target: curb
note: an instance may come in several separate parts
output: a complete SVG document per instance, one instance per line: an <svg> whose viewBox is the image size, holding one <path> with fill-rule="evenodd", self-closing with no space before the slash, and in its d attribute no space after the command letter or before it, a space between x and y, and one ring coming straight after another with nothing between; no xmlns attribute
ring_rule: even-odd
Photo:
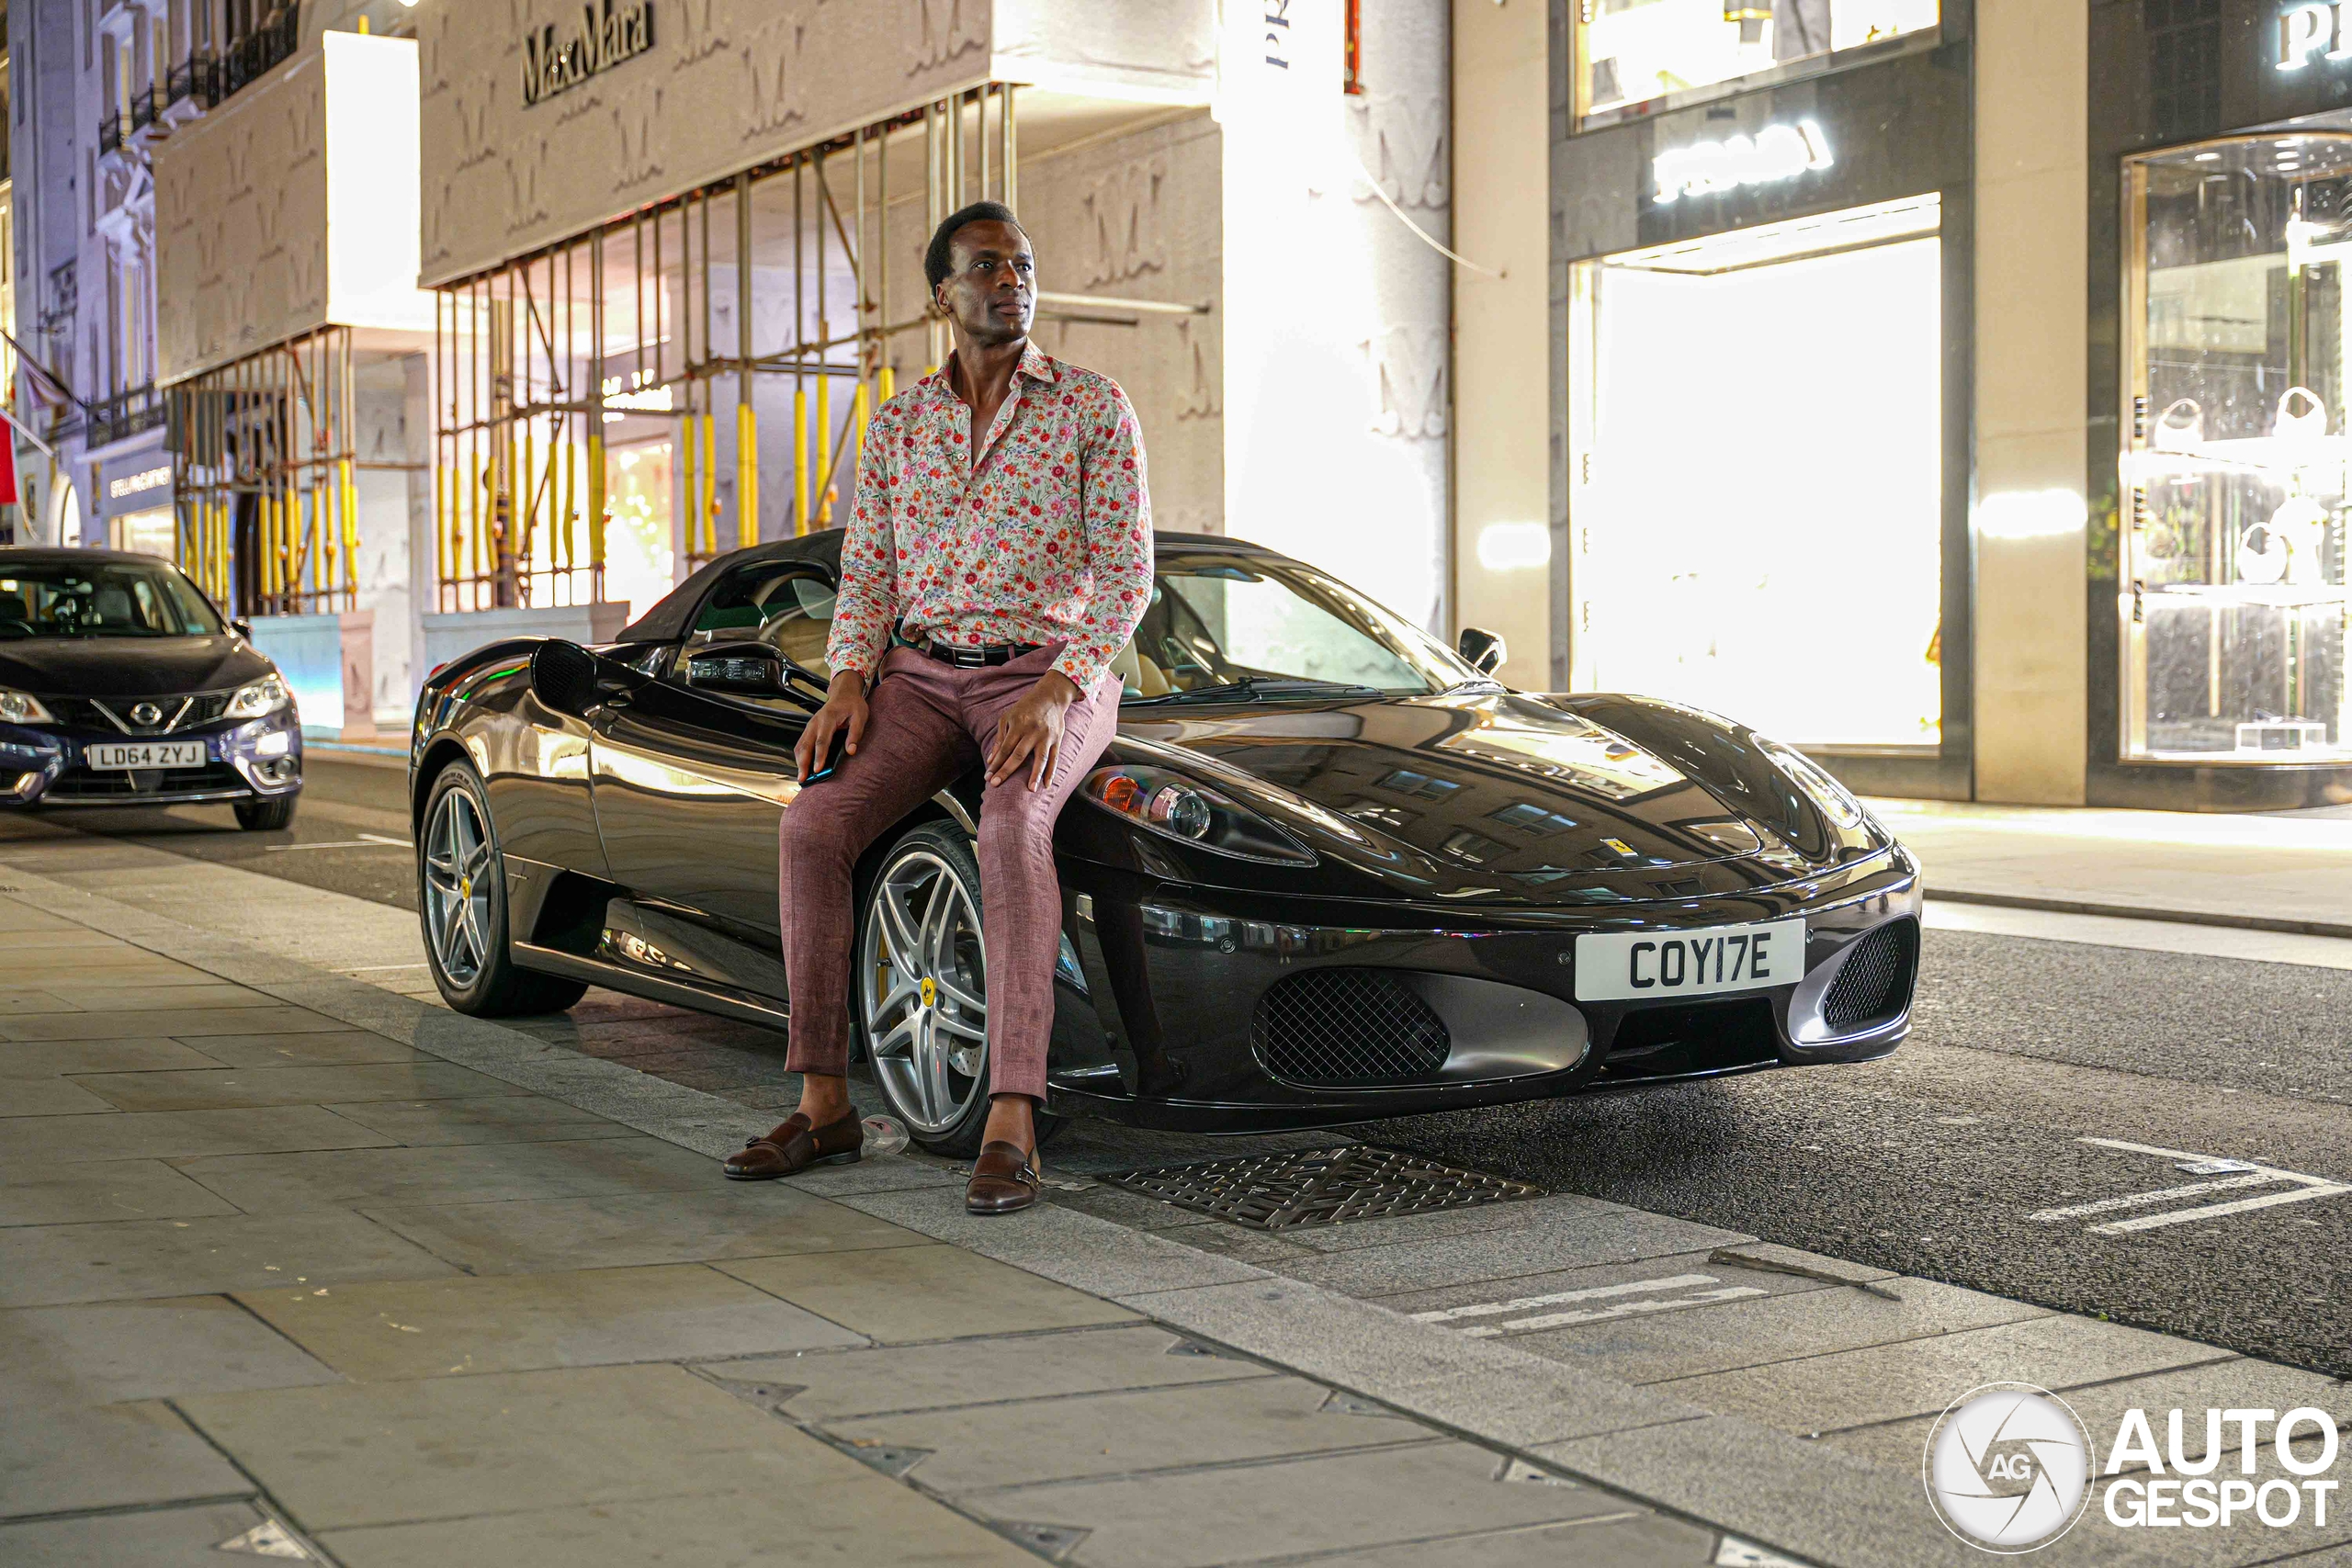
<svg viewBox="0 0 2352 1568"><path fill-rule="evenodd" d="M2352 925L2217 911L2196 911L2018 895L1999 892L1929 886L1927 900L2046 912L2235 929L2352 940Z"/></svg>

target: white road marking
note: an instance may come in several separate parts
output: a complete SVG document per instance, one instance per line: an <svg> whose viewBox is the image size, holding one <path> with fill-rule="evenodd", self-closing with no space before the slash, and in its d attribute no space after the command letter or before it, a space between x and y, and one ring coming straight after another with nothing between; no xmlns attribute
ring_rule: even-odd
<svg viewBox="0 0 2352 1568"><path fill-rule="evenodd" d="M351 840L331 841L317 841L269 846L268 852L361 848L400 847L405 849L413 848L407 841L377 836L368 836Z"/></svg>
<svg viewBox="0 0 2352 1568"><path fill-rule="evenodd" d="M2112 1197L2077 1205L2038 1212L2028 1217L2043 1222L2083 1216L2152 1204L2177 1198L2184 1198L2212 1191L2274 1184L2281 1179L2269 1173L2259 1173L2226 1179L2191 1183L2134 1194Z"/></svg>
<svg viewBox="0 0 2352 1568"><path fill-rule="evenodd" d="M1421 1322L1444 1322L1465 1318L1498 1315L1577 1302L1648 1293L1720 1283L1716 1277L1702 1274L1689 1274L1538 1295L1415 1314L1412 1320Z"/></svg>
<svg viewBox="0 0 2352 1568"><path fill-rule="evenodd" d="M2142 1215L2086 1226L2086 1234L2118 1235L2210 1220L2294 1203L2352 1194L2352 1182L2240 1161L2250 1170L2248 1175L2104 1201L2057 1211L2044 1211L2033 1217L2042 1219L2075 1217L2204 1192L2287 1182L2296 1190ZM2209 1163L2223 1156L2087 1136L2078 1143L2178 1162Z"/></svg>
<svg viewBox="0 0 2352 1568"><path fill-rule="evenodd" d="M1595 1309L1543 1314L1497 1325L1470 1327L1461 1331L1464 1337L1489 1337L1605 1321L1627 1316L1672 1311L1700 1305L1766 1295L1767 1292L1756 1287L1729 1287L1669 1298L1634 1298Z"/></svg>
<svg viewBox="0 0 2352 1568"><path fill-rule="evenodd" d="M1496 1325L1477 1325L1458 1330L1464 1337L1490 1337L1666 1311L1769 1294L1755 1287L1724 1287L1705 1291L1693 1290L1700 1286L1721 1286L1716 1276L1688 1274L1413 1314L1414 1321L1450 1325L1464 1319L1506 1315L1541 1307L1579 1303L1606 1303L1570 1311L1539 1314ZM1661 1296L1660 1292L1690 1292Z"/></svg>

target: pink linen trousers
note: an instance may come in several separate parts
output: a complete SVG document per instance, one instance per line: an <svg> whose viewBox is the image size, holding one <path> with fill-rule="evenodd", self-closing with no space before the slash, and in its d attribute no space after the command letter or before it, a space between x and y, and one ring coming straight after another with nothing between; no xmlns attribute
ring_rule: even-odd
<svg viewBox="0 0 2352 1568"><path fill-rule="evenodd" d="M1078 686L1051 775L1032 790L1029 765L983 793L978 844L991 1091L1044 1099L1061 905L1051 840L1059 812L1114 736L1121 686L1109 666L1147 607L1153 580L1149 510L1139 425L1123 393L1109 378L1057 362L1030 344L977 455L968 451L970 412L941 368L882 407L867 430L828 654L831 667L867 674L869 714L859 749L828 778L807 786L784 813L779 834L779 897L791 1010L789 1069L840 1076L847 1067L855 863L876 839L933 794L981 764L1001 717L1050 669ZM910 642L1042 645L1001 665L962 668L889 642L894 623Z"/></svg>

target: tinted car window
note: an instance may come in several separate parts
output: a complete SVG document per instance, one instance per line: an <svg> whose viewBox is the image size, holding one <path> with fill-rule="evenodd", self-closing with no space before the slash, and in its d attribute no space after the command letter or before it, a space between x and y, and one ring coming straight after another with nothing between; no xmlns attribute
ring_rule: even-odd
<svg viewBox="0 0 2352 1568"><path fill-rule="evenodd" d="M175 570L164 564L99 561L89 563L0 563L0 638L217 636L224 631L220 620L203 596Z"/></svg>
<svg viewBox="0 0 2352 1568"><path fill-rule="evenodd" d="M718 642L758 641L775 648L791 661L829 679L831 671L824 656L836 598L831 581L803 561L741 567L724 578L697 612L688 639L688 649Z"/></svg>

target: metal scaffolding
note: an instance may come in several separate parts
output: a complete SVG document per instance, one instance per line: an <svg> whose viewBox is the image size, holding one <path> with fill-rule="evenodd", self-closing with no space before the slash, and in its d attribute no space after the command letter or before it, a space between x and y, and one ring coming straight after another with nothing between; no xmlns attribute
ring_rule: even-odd
<svg viewBox="0 0 2352 1568"><path fill-rule="evenodd" d="M946 213L976 198L1016 198L1016 88L991 82L671 197L526 259L439 288L434 359L437 606L446 611L590 603L605 595L614 517L611 502L623 446L666 453L667 535L677 577L729 549L832 525L845 502L872 412L893 394L906 344L920 334L922 369L943 360L947 334L914 267L892 283L891 258L912 259ZM777 479L765 516L761 503L763 451ZM735 414L724 442L718 413L730 400ZM919 189L907 164L920 147Z"/></svg>
<svg viewBox="0 0 2352 1568"><path fill-rule="evenodd" d="M353 344L349 328L326 328L177 385L169 393L179 562L215 600L246 615L322 614L356 607L358 539L355 483Z"/></svg>

